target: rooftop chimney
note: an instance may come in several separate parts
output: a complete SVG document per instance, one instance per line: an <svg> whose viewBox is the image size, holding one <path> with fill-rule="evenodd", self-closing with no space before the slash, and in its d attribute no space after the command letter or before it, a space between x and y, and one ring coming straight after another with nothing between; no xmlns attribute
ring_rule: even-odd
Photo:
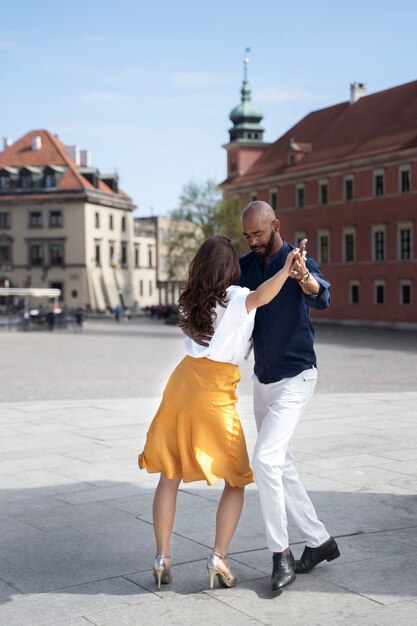
<svg viewBox="0 0 417 626"><path fill-rule="evenodd" d="M80 150L80 165L83 167L91 167L91 154L89 150Z"/></svg>
<svg viewBox="0 0 417 626"><path fill-rule="evenodd" d="M359 100L362 97L367 95L366 88L366 84L364 83L359 83L355 82L350 84L350 103L353 104Z"/></svg>
<svg viewBox="0 0 417 626"><path fill-rule="evenodd" d="M80 166L80 151L78 147L79 146L66 146L66 150L69 157L75 162L76 166Z"/></svg>
<svg viewBox="0 0 417 626"><path fill-rule="evenodd" d="M8 147L12 145L12 140L9 138L3 137L3 150L4 150Z"/></svg>
<svg viewBox="0 0 417 626"><path fill-rule="evenodd" d="M33 136L32 139L32 151L38 151L41 149L42 145L42 143L41 136Z"/></svg>

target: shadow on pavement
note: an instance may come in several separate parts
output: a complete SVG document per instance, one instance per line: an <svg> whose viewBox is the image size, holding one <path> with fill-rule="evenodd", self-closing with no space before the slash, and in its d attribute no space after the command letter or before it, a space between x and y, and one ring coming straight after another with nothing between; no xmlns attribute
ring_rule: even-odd
<svg viewBox="0 0 417 626"><path fill-rule="evenodd" d="M106 481L89 484L71 483L43 488L0 490L2 535L0 541L0 608L14 596L45 593L133 596L144 593L157 593L151 570L155 550L152 522L153 488L131 483ZM335 593L346 589L367 596L416 596L414 570L417 557L417 497L413 495L393 495L388 493L323 491L310 494L330 533L338 539L342 556L331 564L318 566L311 575L302 577L302 588L292 585L291 590L320 590L319 579ZM208 591L208 579L204 564L212 546L217 502L221 488L201 489L186 484L179 493L177 515L172 543L175 582L158 593L185 594ZM266 549L262 522L256 489L248 489L242 518L230 551L231 565L241 581L236 589L251 589L261 598L275 598L269 591L270 554ZM297 558L303 549L302 539L290 528L294 553Z"/></svg>

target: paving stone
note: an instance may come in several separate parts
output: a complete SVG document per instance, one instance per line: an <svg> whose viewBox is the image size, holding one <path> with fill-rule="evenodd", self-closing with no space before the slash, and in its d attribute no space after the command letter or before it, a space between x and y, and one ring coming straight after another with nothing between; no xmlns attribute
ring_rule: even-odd
<svg viewBox="0 0 417 626"><path fill-rule="evenodd" d="M5 514L0 514L0 543L7 542L26 537L35 535L40 533L40 531L32 526L17 519ZM5 513L4 509L2 506L2 509Z"/></svg>
<svg viewBox="0 0 417 626"><path fill-rule="evenodd" d="M10 626L46 626L50 624L60 625L63 624L85 625L89 624L81 615L95 611L100 611L117 607L126 607L137 602L138 597L146 593L146 590L123 578L111 578L111 579L78 585L50 593L29 594L13 596L7 604L0 605L0 623Z"/></svg>
<svg viewBox="0 0 417 626"><path fill-rule="evenodd" d="M24 593L44 592L74 585L132 573L148 568L149 559L153 559L155 551L152 525L140 521L129 515L124 515L122 519L98 522L75 529L71 528L60 532L49 533L2 544L2 557L0 563L0 579L15 586ZM172 544L172 550L180 561L187 561L187 554L192 554L194 558L206 558L207 549L185 538L174 536Z"/></svg>
<svg viewBox="0 0 417 626"><path fill-rule="evenodd" d="M15 521L25 523L36 529L49 533L60 532L66 529L79 528L86 528L90 526L96 526L101 523L105 524L119 522L124 520L128 514L105 506L99 502L94 502L83 505L70 505L64 502L49 498L54 502L48 503L47 507L41 506L31 510L21 510L21 512L15 512L11 515Z"/></svg>
<svg viewBox="0 0 417 626"><path fill-rule="evenodd" d="M373 600L381 604L395 604L402 600L417 600L417 589L415 573L415 564L417 557L417 549L409 546L408 551L404 556L399 549L396 555L385 556L381 557L374 553L374 558L361 561L359 567L357 562L340 564L336 562L331 568L320 568L314 575L362 596Z"/></svg>
<svg viewBox="0 0 417 626"><path fill-rule="evenodd" d="M401 602L390 606L378 606L369 611L357 613L347 616L339 617L311 622L310 626L392 626L396 624L403 626L414 626L417 622L417 605L412 602Z"/></svg>
<svg viewBox="0 0 417 626"><path fill-rule="evenodd" d="M309 624L312 618L326 618L349 615L354 611L364 611L374 607L375 603L357 594L353 595L342 588L329 582L306 576L297 576L296 581L280 595L270 590L270 576L242 583L233 589L233 593L226 593L231 590L220 589L209 593L225 604L259 620L264 624L272 626L279 624L291 624L291 626L299 626Z"/></svg>
<svg viewBox="0 0 417 626"><path fill-rule="evenodd" d="M226 624L232 626L258 626L265 623L258 618L252 618L239 609L234 609L206 594L189 594L182 596L171 595L157 599L144 597L141 602L129 607L85 615L95 626L140 626L155 624L156 618L159 624L169 624L173 626L182 626L186 624L198 624L203 623L208 626L219 626L219 624Z"/></svg>

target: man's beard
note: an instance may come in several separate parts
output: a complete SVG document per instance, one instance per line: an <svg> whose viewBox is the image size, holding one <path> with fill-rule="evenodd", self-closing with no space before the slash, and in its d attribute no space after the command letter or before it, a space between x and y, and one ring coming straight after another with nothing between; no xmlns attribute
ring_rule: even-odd
<svg viewBox="0 0 417 626"><path fill-rule="evenodd" d="M273 230L269 239L267 243L259 251L251 247L253 251L264 259L270 256L274 248L275 242L275 233Z"/></svg>

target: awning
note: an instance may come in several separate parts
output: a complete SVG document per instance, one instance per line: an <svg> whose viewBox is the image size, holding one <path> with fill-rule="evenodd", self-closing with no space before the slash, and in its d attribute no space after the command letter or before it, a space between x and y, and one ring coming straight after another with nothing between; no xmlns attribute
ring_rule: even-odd
<svg viewBox="0 0 417 626"><path fill-rule="evenodd" d="M52 288L12 288L0 287L0 296L18 296L25 297L30 296L42 298L58 298L61 294L61 290Z"/></svg>

